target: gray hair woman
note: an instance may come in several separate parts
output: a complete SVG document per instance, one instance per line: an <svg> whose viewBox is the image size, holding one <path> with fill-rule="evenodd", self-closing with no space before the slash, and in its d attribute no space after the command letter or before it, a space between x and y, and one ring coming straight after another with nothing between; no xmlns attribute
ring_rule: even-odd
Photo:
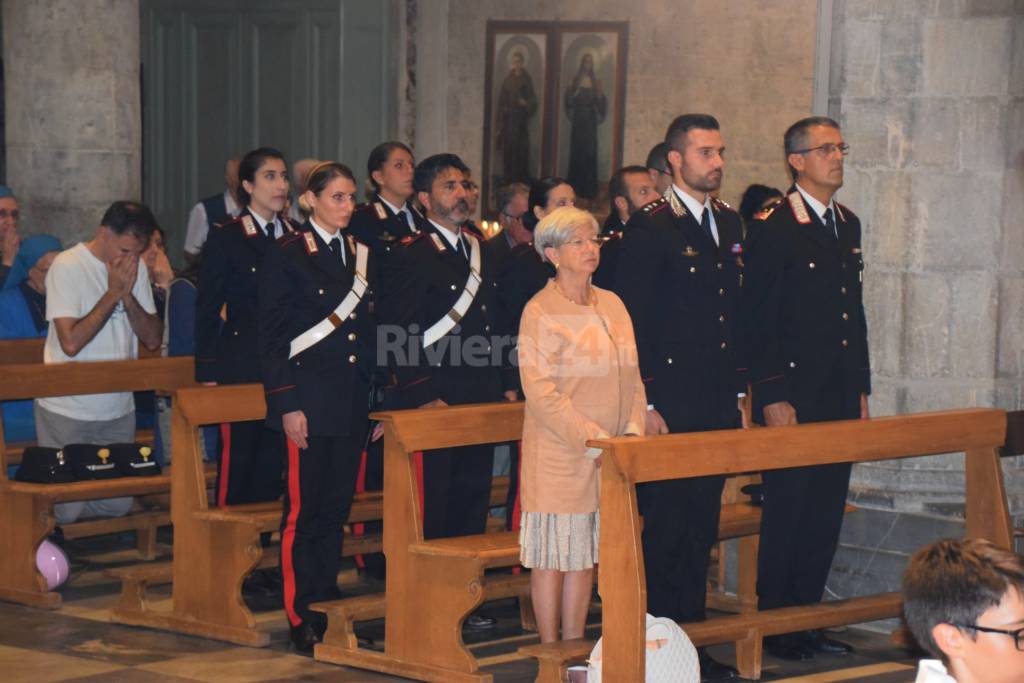
<svg viewBox="0 0 1024 683"><path fill-rule="evenodd" d="M598 449L586 447L586 441L611 435L642 434L647 403L639 372L632 322L621 300L614 293L592 286L590 280L600 258L597 222L589 212L565 206L546 215L535 228L534 244L541 256L556 267L556 276L526 305L520 322L519 341L520 376L526 401L522 449L521 482L521 562L531 570L531 590L541 641L547 643L558 639L560 621L563 639L582 638L590 599L594 566L598 559Z"/></svg>

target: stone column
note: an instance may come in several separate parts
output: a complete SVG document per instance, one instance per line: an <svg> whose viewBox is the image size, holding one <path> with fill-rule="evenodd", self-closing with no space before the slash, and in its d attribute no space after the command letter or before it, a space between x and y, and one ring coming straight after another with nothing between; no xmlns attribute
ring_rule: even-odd
<svg viewBox="0 0 1024 683"><path fill-rule="evenodd" d="M22 199L24 234L49 232L68 244L92 234L105 208L115 199L141 199L141 139L139 13L137 0L3 0L7 182Z"/></svg>
<svg viewBox="0 0 1024 683"><path fill-rule="evenodd" d="M830 107L852 149L841 199L862 218L865 238L865 300L869 322L874 385L871 407L875 415L980 406L1021 409L1024 370L1024 14L1012 0L984 2L837 0L833 19ZM964 476L960 454L939 456L855 467L850 498L863 509L847 518L829 589L842 596L896 589L909 552L938 537L962 535ZM1024 466L1017 460L1003 461L1012 513L1024 513Z"/></svg>

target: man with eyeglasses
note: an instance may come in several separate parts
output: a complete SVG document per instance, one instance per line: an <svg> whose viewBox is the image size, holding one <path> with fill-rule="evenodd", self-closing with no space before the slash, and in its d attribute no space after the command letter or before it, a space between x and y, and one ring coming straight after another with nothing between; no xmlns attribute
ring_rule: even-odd
<svg viewBox="0 0 1024 683"><path fill-rule="evenodd" d="M1024 680L1024 557L982 539L944 539L919 549L912 557L904 573L902 590L904 619L918 644L936 659L920 660L916 683L1019 683Z"/></svg>
<svg viewBox="0 0 1024 683"><path fill-rule="evenodd" d="M649 402L645 434L697 432L741 427L743 417L738 409L738 394L745 391L746 381L734 341L734 323L741 287L742 224L737 213L711 195L722 186L725 147L718 121L708 114L686 114L675 118L666 131L667 160L674 180L664 196L634 212L625 228L615 274L615 288L633 320L641 372ZM642 541L646 571L647 604L650 614L684 623L704 620L706 587L711 548L717 543L724 476L711 476L647 483L637 487L639 513L644 519ZM698 650L702 680L724 680L737 676L735 668L716 661L702 647Z"/></svg>
<svg viewBox="0 0 1024 683"><path fill-rule="evenodd" d="M833 197L843 183L844 158L849 151L837 122L825 117L809 117L794 123L784 134L784 147L794 183L787 193L750 225L744 253L745 275L741 309L753 403L752 419L768 427L844 419L867 419L870 388L867 329L862 301L863 264L860 220ZM849 482L849 463L770 471L763 474L765 496L761 528L757 586L760 610L821 602L840 532ZM816 653L847 654L853 648L814 630L765 638L765 650L773 656L793 660L812 659Z"/></svg>

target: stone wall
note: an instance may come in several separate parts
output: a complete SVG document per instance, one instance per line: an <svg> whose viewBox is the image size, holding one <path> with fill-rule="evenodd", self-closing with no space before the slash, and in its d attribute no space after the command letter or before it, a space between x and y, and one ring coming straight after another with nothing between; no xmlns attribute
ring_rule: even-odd
<svg viewBox="0 0 1024 683"><path fill-rule="evenodd" d="M875 415L975 406L1021 408L1024 368L1024 7L1011 0L985 2L928 0L836 0L834 15L830 109L839 119L852 150L842 196L864 223L866 304L870 329L874 392L870 404ZM865 508L847 519L842 546L833 570L831 586L840 595L896 587L908 553L929 539L962 533L963 475L962 456L951 455L856 467L851 498ZM1019 461L1003 461L1012 512L1024 513L1024 467Z"/></svg>
<svg viewBox="0 0 1024 683"><path fill-rule="evenodd" d="M110 201L141 198L141 125L139 75L139 14L136 0L3 0L7 181L22 199L24 234L50 232L69 244L92 234Z"/></svg>
<svg viewBox="0 0 1024 683"><path fill-rule="evenodd" d="M500 20L629 21L627 83L623 151L625 163L644 163L650 147L662 139L668 124L677 114L696 111L712 113L719 118L728 150L728 162L722 193L723 199L735 205L749 182L767 182L776 186L788 185L781 152L782 133L789 124L810 112L814 61L816 0L790 0L727 2L696 0L683 3L647 0L624 3L617 0L569 0L546 2L539 0L419 0L420 25L447 7L447 62L428 62L421 44L417 72L432 68L444 71L446 83L443 95L434 92L431 109L445 108L446 130L416 130L419 147L443 141L476 171L482 167L484 67L487 19ZM416 94L422 107L428 97L420 77ZM436 150L416 149L419 156Z"/></svg>

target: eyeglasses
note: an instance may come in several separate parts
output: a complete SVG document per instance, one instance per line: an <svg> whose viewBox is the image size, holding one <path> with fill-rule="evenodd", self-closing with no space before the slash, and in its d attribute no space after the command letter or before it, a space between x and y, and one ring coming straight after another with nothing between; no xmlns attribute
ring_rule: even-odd
<svg viewBox="0 0 1024 683"><path fill-rule="evenodd" d="M16 209L14 210L0 209L0 219L4 219L11 218L17 220L20 216L20 211Z"/></svg>
<svg viewBox="0 0 1024 683"><path fill-rule="evenodd" d="M975 624L951 624L959 628L965 628L980 632L1001 634L1013 637L1015 641L1015 646L1018 651L1024 652L1024 628L1013 630L1008 630L979 626Z"/></svg>
<svg viewBox="0 0 1024 683"><path fill-rule="evenodd" d="M576 238L568 241L564 244L575 249L579 249L586 245L590 245L599 248L603 245L604 240L599 237L594 237L585 239L581 238Z"/></svg>
<svg viewBox="0 0 1024 683"><path fill-rule="evenodd" d="M797 154L806 154L814 151L823 157L831 157L837 149L844 157L850 153L850 146L845 143L826 143L816 147L800 150L796 150L790 153Z"/></svg>

